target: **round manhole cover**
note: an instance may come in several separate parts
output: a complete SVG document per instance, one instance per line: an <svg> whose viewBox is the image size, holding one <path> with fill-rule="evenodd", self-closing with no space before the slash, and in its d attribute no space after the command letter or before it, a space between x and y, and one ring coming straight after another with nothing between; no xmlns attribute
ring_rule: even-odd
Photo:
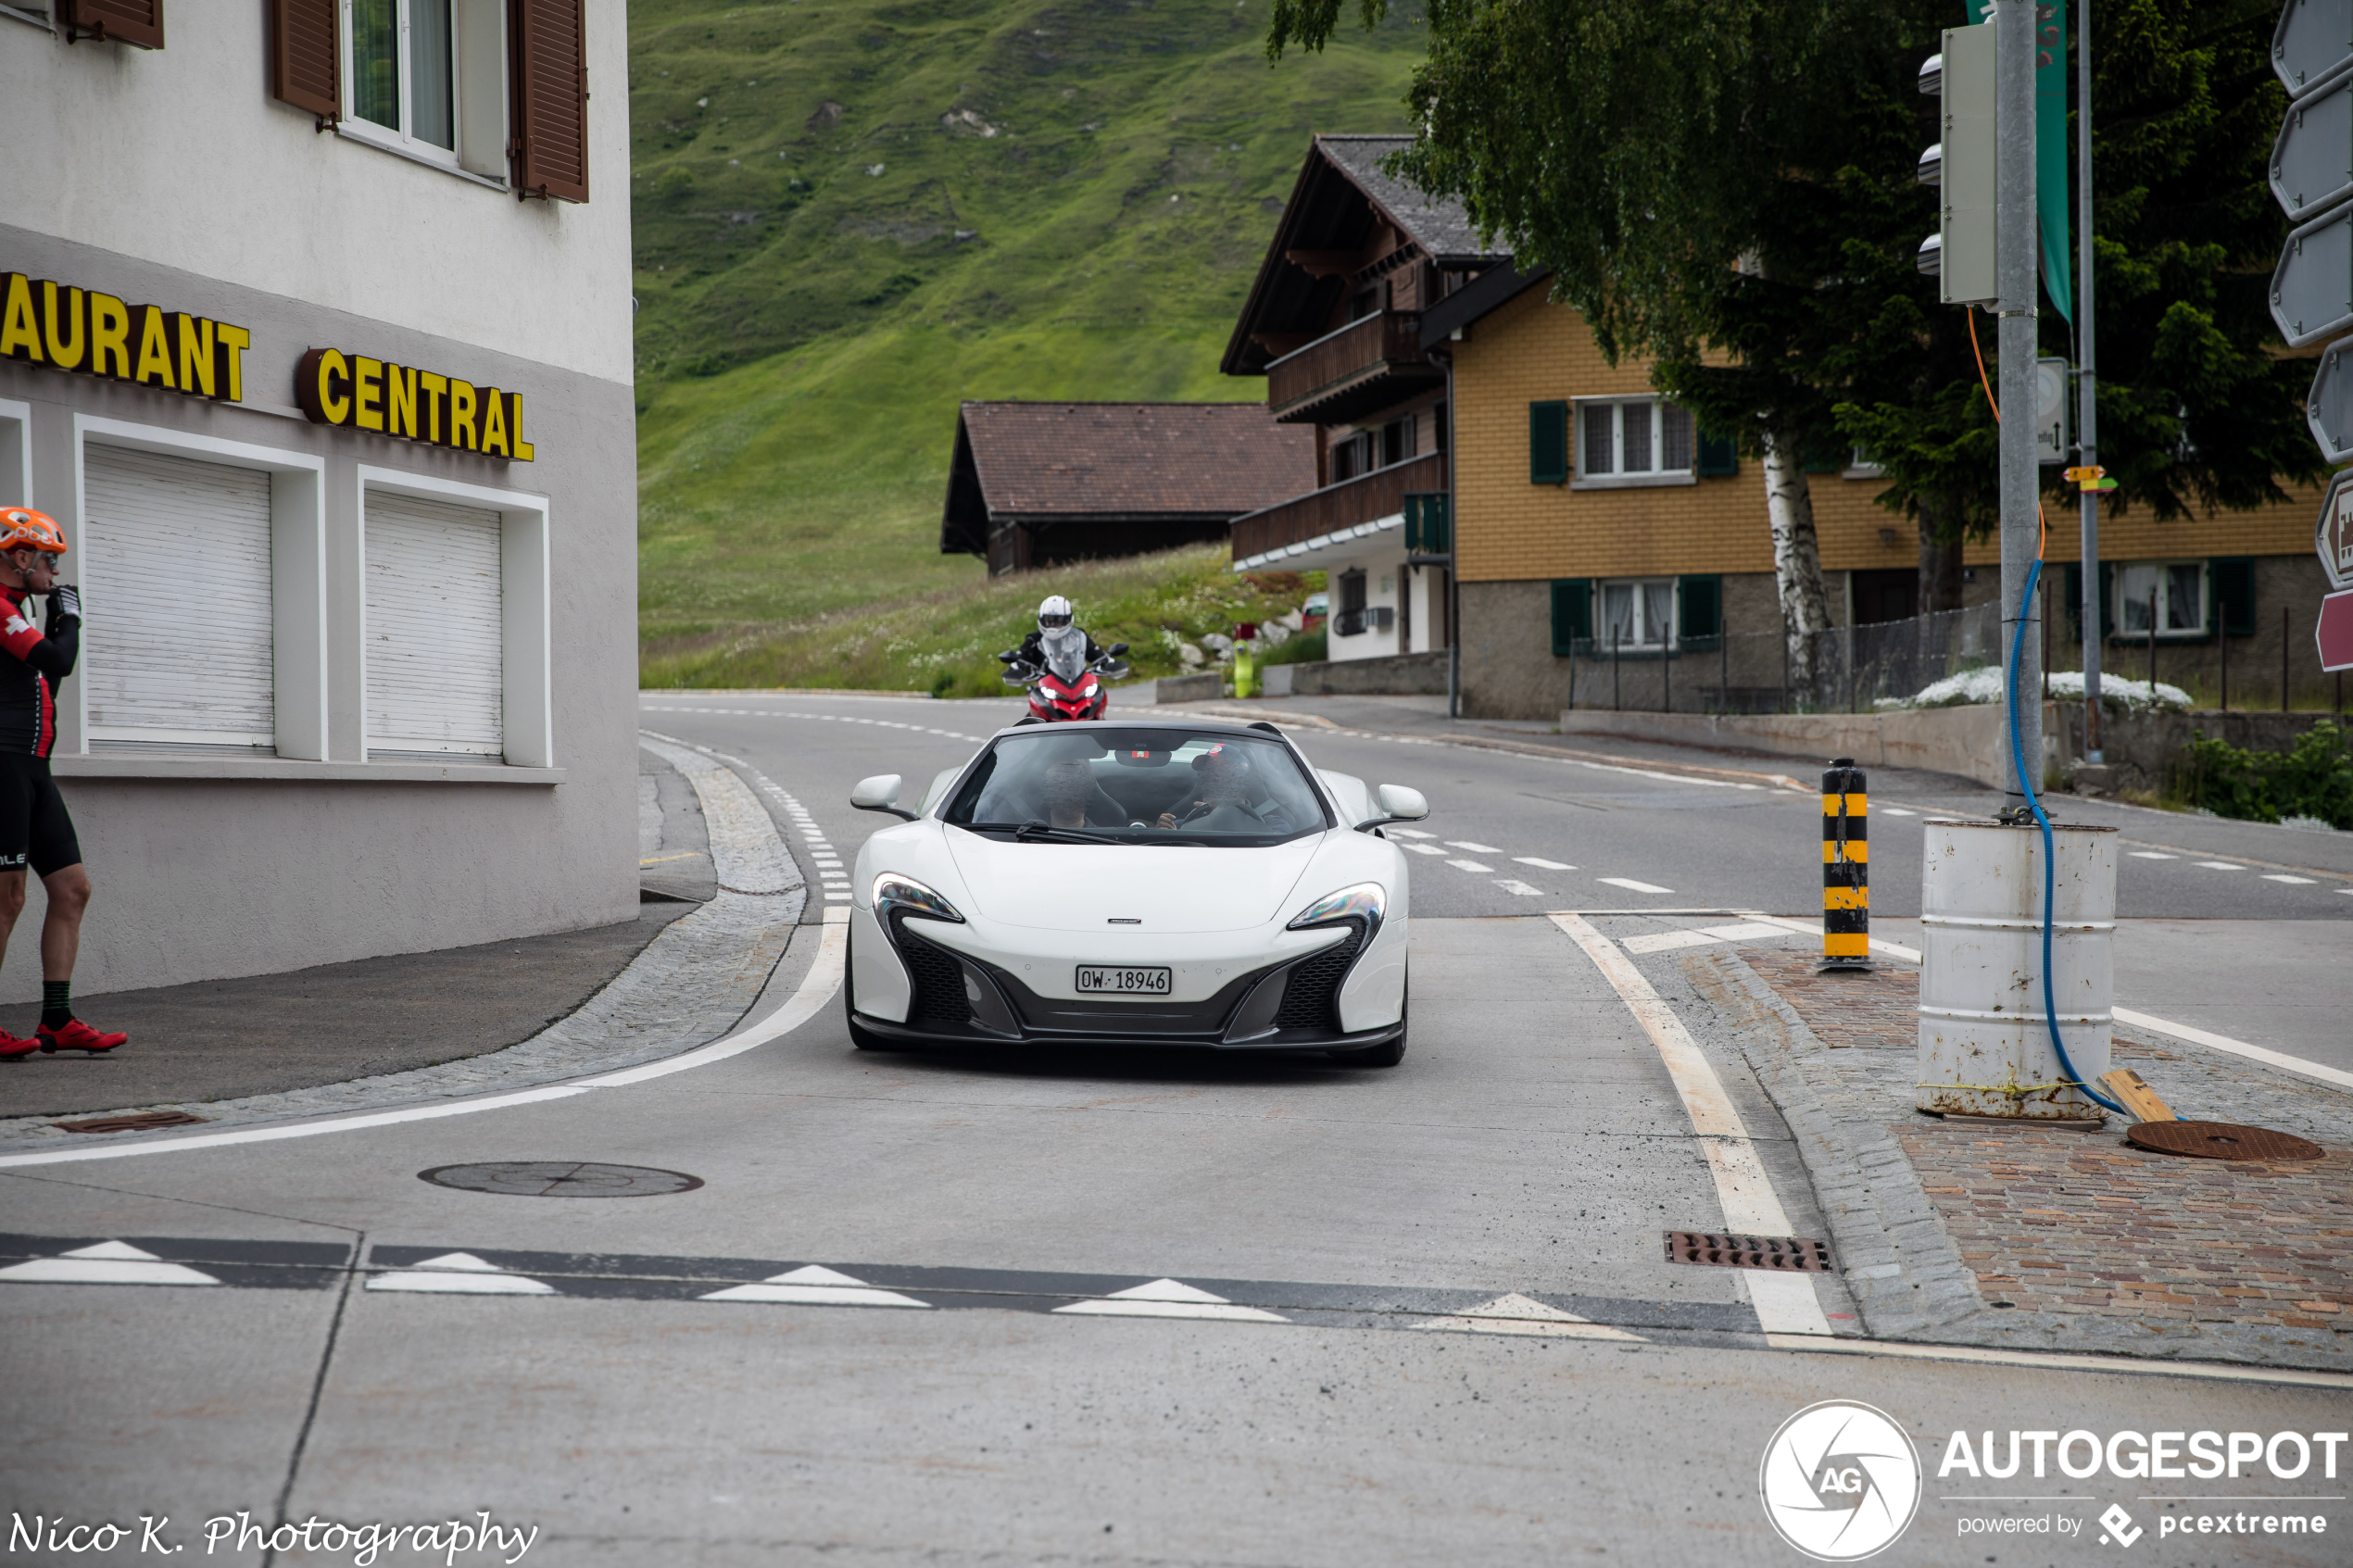
<svg viewBox="0 0 2353 1568"><path fill-rule="evenodd" d="M2270 1129L2219 1123L2183 1122L2137 1123L2127 1130L2127 1141L2136 1146L2164 1153L2231 1160L2309 1160L2325 1158L2324 1149L2302 1138Z"/></svg>
<svg viewBox="0 0 2353 1568"><path fill-rule="evenodd" d="M435 1167L419 1173L421 1179L442 1186L497 1195L574 1198L629 1198L674 1194L702 1187L702 1179L683 1173L649 1167L570 1161L496 1161Z"/></svg>

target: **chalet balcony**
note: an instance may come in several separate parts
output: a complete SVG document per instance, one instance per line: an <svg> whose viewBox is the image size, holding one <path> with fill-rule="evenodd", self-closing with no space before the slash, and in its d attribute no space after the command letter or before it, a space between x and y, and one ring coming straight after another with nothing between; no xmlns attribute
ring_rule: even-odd
<svg viewBox="0 0 2353 1568"><path fill-rule="evenodd" d="M1267 367L1269 408L1278 422L1347 423L1368 416L1443 382L1443 370L1426 357L1419 344L1419 313L1384 310L1356 320L1271 362Z"/></svg>
<svg viewBox="0 0 2353 1568"><path fill-rule="evenodd" d="M1446 456L1431 452L1237 518L1232 524L1232 557L1237 563L1292 546L1309 543L1404 513L1407 494L1442 492L1447 486ZM1403 533L1399 533L1398 548L1405 548Z"/></svg>

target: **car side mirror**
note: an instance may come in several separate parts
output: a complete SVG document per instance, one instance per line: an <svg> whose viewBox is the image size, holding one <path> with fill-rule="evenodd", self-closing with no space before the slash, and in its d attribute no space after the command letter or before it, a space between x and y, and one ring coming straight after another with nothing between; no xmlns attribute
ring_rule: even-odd
<svg viewBox="0 0 2353 1568"><path fill-rule="evenodd" d="M896 803L901 792L903 779L900 774L875 775L861 781L850 792L850 803L855 809L887 812L910 822L917 820L917 814L900 808Z"/></svg>
<svg viewBox="0 0 2353 1568"><path fill-rule="evenodd" d="M1382 784L1375 792L1375 803L1379 814L1355 825L1360 832L1390 822L1413 822L1424 820L1429 815L1429 806L1425 797L1418 791L1405 786Z"/></svg>

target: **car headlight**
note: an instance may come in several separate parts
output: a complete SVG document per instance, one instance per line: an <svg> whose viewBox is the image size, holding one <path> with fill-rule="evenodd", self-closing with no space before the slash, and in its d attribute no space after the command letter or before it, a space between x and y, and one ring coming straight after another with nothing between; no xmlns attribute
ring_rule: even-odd
<svg viewBox="0 0 2353 1568"><path fill-rule="evenodd" d="M1368 930L1378 925L1382 918L1385 899L1384 890L1378 884L1367 883L1346 887L1327 895L1312 903L1288 923L1287 929L1299 930L1337 924L1351 919L1364 920Z"/></svg>
<svg viewBox="0 0 2353 1568"><path fill-rule="evenodd" d="M946 898L934 890L915 880L897 873L886 872L877 875L871 884L870 900L878 915L886 915L894 907L911 913L963 924L963 918Z"/></svg>

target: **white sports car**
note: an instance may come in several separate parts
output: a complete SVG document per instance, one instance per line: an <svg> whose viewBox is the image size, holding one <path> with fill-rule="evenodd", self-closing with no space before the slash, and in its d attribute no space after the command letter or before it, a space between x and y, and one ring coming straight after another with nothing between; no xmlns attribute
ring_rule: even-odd
<svg viewBox="0 0 2353 1568"><path fill-rule="evenodd" d="M867 778L852 792L851 804L907 819L872 835L858 855L852 884L847 1002L849 1035L862 1049L1013 1042L1321 1052L1360 1065L1395 1065L1406 1046L1408 859L1378 831L1383 822L1422 820L1429 809L1417 791L1316 770L1275 726L1171 719L1017 726L1000 732L967 764L939 774L913 812L899 807L900 775Z"/></svg>

